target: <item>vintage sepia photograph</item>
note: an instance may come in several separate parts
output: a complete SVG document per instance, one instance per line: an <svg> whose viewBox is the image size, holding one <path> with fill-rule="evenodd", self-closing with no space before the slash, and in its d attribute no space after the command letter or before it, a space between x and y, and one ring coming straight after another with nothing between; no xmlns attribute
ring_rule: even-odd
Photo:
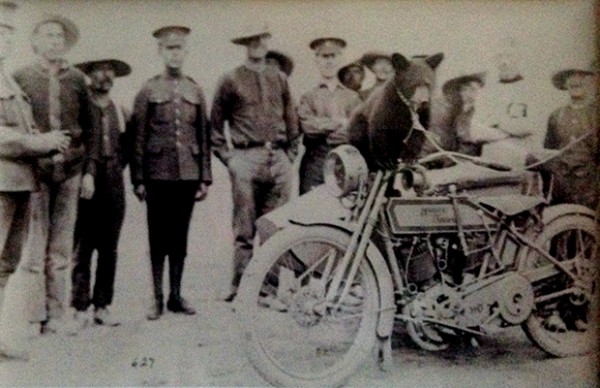
<svg viewBox="0 0 600 388"><path fill-rule="evenodd" d="M600 200L598 2L593 0L117 0L0 0L0 386L134 386L512 387L596 387L600 385L598 223Z"/></svg>

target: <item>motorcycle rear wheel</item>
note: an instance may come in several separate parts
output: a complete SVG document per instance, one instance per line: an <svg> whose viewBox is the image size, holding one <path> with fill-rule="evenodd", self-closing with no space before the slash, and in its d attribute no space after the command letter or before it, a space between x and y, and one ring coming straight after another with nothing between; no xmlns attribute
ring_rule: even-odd
<svg viewBox="0 0 600 388"><path fill-rule="evenodd" d="M327 272L327 262L335 264L342 258L350 240L350 234L330 227L299 227L293 226L282 230L257 249L243 276L239 290L236 308L248 356L254 367L267 381L276 386L341 386L371 356L375 344L378 301L378 289L374 274L367 260L363 260L356 276L352 281L349 294L335 306L326 302L324 296L333 275L321 279ZM314 264L321 259L321 264Z"/></svg>
<svg viewBox="0 0 600 388"><path fill-rule="evenodd" d="M586 278L592 289L592 293L587 297L564 296L543 302L537 302L530 316L521 326L530 340L545 352L556 357L563 357L586 354L594 350L596 344L598 295L597 272L598 233L596 224L593 219L579 215L567 215L550 222L536 240L537 245L545 249L560 261L570 260L579 257L577 268L572 271L583 275L583 271L588 271ZM533 283L535 298L572 287L573 279L561 272L555 276ZM524 269L532 269L553 265L546 259L532 250L526 258ZM551 319L559 318L560 325L550 325Z"/></svg>

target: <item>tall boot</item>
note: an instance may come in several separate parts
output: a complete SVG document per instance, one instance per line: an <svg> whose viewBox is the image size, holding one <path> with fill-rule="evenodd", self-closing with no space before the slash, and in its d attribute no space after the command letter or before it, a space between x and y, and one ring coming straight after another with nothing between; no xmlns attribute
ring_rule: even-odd
<svg viewBox="0 0 600 388"><path fill-rule="evenodd" d="M147 315L147 320L155 320L159 318L163 313L164 308L163 299L162 281L163 277L164 264L165 256L161 256L159 257L151 257L152 274L154 295L154 302L149 311Z"/></svg>
<svg viewBox="0 0 600 388"><path fill-rule="evenodd" d="M177 313L182 313L188 315L194 315L196 312L194 308L190 306L187 302L181 295L181 284L185 257L170 257L169 258L169 264L170 272L169 270L170 284L170 295L167 304L167 309L172 312Z"/></svg>

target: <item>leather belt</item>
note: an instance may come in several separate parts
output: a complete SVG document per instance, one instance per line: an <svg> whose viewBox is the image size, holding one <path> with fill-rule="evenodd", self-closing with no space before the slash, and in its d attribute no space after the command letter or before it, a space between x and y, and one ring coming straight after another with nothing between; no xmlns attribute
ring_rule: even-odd
<svg viewBox="0 0 600 388"><path fill-rule="evenodd" d="M271 150L282 149L286 147L286 144L283 142L274 142L268 141L266 142L251 142L235 145L234 144L234 148L239 149L262 148L266 148L264 149Z"/></svg>

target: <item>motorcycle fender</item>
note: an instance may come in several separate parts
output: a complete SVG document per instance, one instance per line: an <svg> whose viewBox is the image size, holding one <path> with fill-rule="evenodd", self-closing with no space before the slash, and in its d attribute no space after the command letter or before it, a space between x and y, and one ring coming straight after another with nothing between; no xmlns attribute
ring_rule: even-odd
<svg viewBox="0 0 600 388"><path fill-rule="evenodd" d="M262 243L278 231L292 224L306 225L315 224L326 224L331 221L343 220L349 214L349 210L342 205L339 199L329 194L324 184L313 189L307 193L291 200L287 203L260 217L256 222L257 233L261 242Z"/></svg>
<svg viewBox="0 0 600 388"><path fill-rule="evenodd" d="M379 339L385 339L390 338L393 328L395 309L394 289L392 279L389 268L380 250L370 241L365 252L368 261L375 274L376 279L379 292L379 309L377 331L377 335ZM299 222L294 222L295 224L309 227L312 226L327 226L342 230L350 234L353 232L352 227L347 223L340 220L326 223L319 223L303 224Z"/></svg>
<svg viewBox="0 0 600 388"><path fill-rule="evenodd" d="M594 211L582 205L572 204L559 204L544 208L542 215L542 221L545 226L562 217L572 215L581 215L593 219L598 223L598 217ZM528 255L528 250L525 249L519 259L519 267L521 270Z"/></svg>
<svg viewBox="0 0 600 388"><path fill-rule="evenodd" d="M561 204L557 205L551 206L543 210L543 220L544 224L548 224L558 218L564 216L576 214L585 216L594 219L598 222L596 213L592 210L582 205L572 204Z"/></svg>

